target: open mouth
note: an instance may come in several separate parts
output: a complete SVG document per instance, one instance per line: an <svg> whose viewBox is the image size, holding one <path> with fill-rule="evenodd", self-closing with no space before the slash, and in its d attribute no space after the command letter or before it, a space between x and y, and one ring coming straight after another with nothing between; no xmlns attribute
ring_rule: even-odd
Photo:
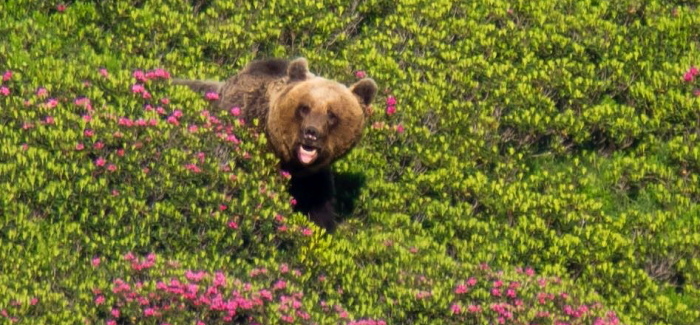
<svg viewBox="0 0 700 325"><path fill-rule="evenodd" d="M303 145L303 144L299 146L298 153L298 158L301 163L305 165L307 165L311 164L316 160L318 156L318 152L317 148L311 147L313 146Z"/></svg>

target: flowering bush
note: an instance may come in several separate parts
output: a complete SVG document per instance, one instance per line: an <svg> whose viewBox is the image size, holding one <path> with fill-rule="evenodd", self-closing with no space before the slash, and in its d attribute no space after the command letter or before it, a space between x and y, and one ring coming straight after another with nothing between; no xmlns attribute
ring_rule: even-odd
<svg viewBox="0 0 700 325"><path fill-rule="evenodd" d="M68 1L0 0L0 217L0 319L13 323L241 323L475 324L692 324L700 322L700 206L700 166L697 32L700 26L697 6L687 2L639 1L549 2L413 0L232 2L228 1ZM291 209L295 201L286 191L290 175L279 169L254 121L242 121L240 107L222 111L209 104L217 94L199 94L169 84L170 77L224 79L254 58L307 56L314 72L346 83L370 76L381 86L361 144L334 167L341 226L330 236Z"/></svg>

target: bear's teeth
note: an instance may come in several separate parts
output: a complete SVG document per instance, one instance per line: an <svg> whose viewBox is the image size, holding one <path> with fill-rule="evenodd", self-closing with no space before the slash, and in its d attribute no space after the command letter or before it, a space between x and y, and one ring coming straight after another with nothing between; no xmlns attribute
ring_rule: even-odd
<svg viewBox="0 0 700 325"><path fill-rule="evenodd" d="M302 146L299 147L298 156L299 160L304 164L309 164L313 162L316 159L317 155L317 149L307 150Z"/></svg>

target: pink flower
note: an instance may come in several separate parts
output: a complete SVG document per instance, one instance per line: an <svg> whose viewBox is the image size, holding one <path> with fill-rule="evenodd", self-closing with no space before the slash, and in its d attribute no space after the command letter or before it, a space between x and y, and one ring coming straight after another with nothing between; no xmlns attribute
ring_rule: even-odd
<svg viewBox="0 0 700 325"><path fill-rule="evenodd" d="M38 97L42 98L48 96L48 92L46 88L42 87L41 87L37 89L36 94Z"/></svg>
<svg viewBox="0 0 700 325"><path fill-rule="evenodd" d="M104 143L100 141L97 141L97 142L93 144L93 148L97 150L101 150L104 146Z"/></svg>
<svg viewBox="0 0 700 325"><path fill-rule="evenodd" d="M30 305L34 306L35 305L38 303L39 299L35 297L33 297L30 301Z"/></svg>
<svg viewBox="0 0 700 325"><path fill-rule="evenodd" d="M686 72L683 77L683 80L686 82L692 82L694 78L694 75L692 73L688 72Z"/></svg>
<svg viewBox="0 0 700 325"><path fill-rule="evenodd" d="M50 109L51 109L55 108L58 104L58 100L54 99L56 98L50 98L46 103L46 107Z"/></svg>
<svg viewBox="0 0 700 325"><path fill-rule="evenodd" d="M196 133L198 130L198 126L193 124L194 125L189 125L188 128L188 132L192 133Z"/></svg>
<svg viewBox="0 0 700 325"><path fill-rule="evenodd" d="M183 116L183 114L181 110L174 110L172 114L174 117L179 118Z"/></svg>
<svg viewBox="0 0 700 325"><path fill-rule="evenodd" d="M394 106L388 106L386 109L386 114L390 116L396 113L396 107Z"/></svg>
<svg viewBox="0 0 700 325"><path fill-rule="evenodd" d="M200 168L194 164L186 164L184 168L192 172L197 173L201 172L202 171L201 168Z"/></svg>
<svg viewBox="0 0 700 325"><path fill-rule="evenodd" d="M461 307L457 304L452 304L450 308L451 312L454 314L460 314L462 310L461 311Z"/></svg>
<svg viewBox="0 0 700 325"><path fill-rule="evenodd" d="M91 261L91 265L94 267L98 267L100 265L101 261L99 257L94 257Z"/></svg>
<svg viewBox="0 0 700 325"><path fill-rule="evenodd" d="M3 73L2 80L4 82L10 80L12 78L13 72L9 70L8 70Z"/></svg>
<svg viewBox="0 0 700 325"><path fill-rule="evenodd" d="M132 84L131 91L134 93L141 93L145 91L145 89L143 85L139 84L134 84L133 86Z"/></svg>
<svg viewBox="0 0 700 325"><path fill-rule="evenodd" d="M457 286L454 291L457 294L463 294L467 292L468 292L467 286L463 285L465 284L461 284Z"/></svg>
<svg viewBox="0 0 700 325"><path fill-rule="evenodd" d="M235 135L231 134L226 137L226 140L235 144L241 143L240 142Z"/></svg>
<svg viewBox="0 0 700 325"><path fill-rule="evenodd" d="M88 123L92 121L92 117L91 116L86 114L87 115L82 115L82 118L85 123Z"/></svg>
<svg viewBox="0 0 700 325"><path fill-rule="evenodd" d="M106 164L106 160L102 157L98 157L95 161L94 163L97 167L101 167L105 165Z"/></svg>
<svg viewBox="0 0 700 325"><path fill-rule="evenodd" d="M499 289L495 288L494 287L491 291L491 295L493 296L500 297L501 295L501 291Z"/></svg>
<svg viewBox="0 0 700 325"><path fill-rule="evenodd" d="M219 206L219 210L222 211L226 210L227 209L227 205L223 204L220 204Z"/></svg>
<svg viewBox="0 0 700 325"><path fill-rule="evenodd" d="M98 71L100 75L106 78L109 77L109 74L107 69L105 68L100 68Z"/></svg>
<svg viewBox="0 0 700 325"><path fill-rule="evenodd" d="M155 69L154 74L156 77L164 79L170 79L171 76L168 71L164 70L165 69L157 68L159 69Z"/></svg>
<svg viewBox="0 0 700 325"><path fill-rule="evenodd" d="M280 273L284 274L288 272L289 270L288 264L284 263L280 265Z"/></svg>
<svg viewBox="0 0 700 325"><path fill-rule="evenodd" d="M176 117L171 115L167 118L167 122L173 125L179 125L179 122Z"/></svg>
<svg viewBox="0 0 700 325"><path fill-rule="evenodd" d="M386 104L388 106L394 106L398 103L397 102L395 97L390 95L390 96L387 97Z"/></svg>
<svg viewBox="0 0 700 325"><path fill-rule="evenodd" d="M119 149L118 148L116 152L117 156L122 157L125 155L125 150L122 148Z"/></svg>
<svg viewBox="0 0 700 325"><path fill-rule="evenodd" d="M549 318L551 316L550 312L546 311L539 311L538 313L537 311L536 317L541 318Z"/></svg>
<svg viewBox="0 0 700 325"><path fill-rule="evenodd" d="M59 13L63 13L65 11L66 7L66 5L64 4L58 4L56 5L56 9Z"/></svg>
<svg viewBox="0 0 700 325"><path fill-rule="evenodd" d="M137 80L141 82L146 82L146 77L143 71L141 70L135 70L132 74L133 77Z"/></svg>
<svg viewBox="0 0 700 325"><path fill-rule="evenodd" d="M113 308L110 313L111 313L112 317L117 318L121 317L120 316L120 310L116 308Z"/></svg>
<svg viewBox="0 0 700 325"><path fill-rule="evenodd" d="M366 76L366 72L362 70L359 70L355 72L355 77L359 79L365 78Z"/></svg>
<svg viewBox="0 0 700 325"><path fill-rule="evenodd" d="M312 229L306 228L302 228L301 231L302 235L307 237L312 236L313 232Z"/></svg>
<svg viewBox="0 0 700 325"><path fill-rule="evenodd" d="M694 77L698 75L699 72L700 74L700 71L697 67L693 66L691 66L688 72Z"/></svg>
<svg viewBox="0 0 700 325"><path fill-rule="evenodd" d="M116 321L114 320L107 320L106 323L106 325L117 325Z"/></svg>
<svg viewBox="0 0 700 325"><path fill-rule="evenodd" d="M21 129L26 130L30 129L35 126L33 124L28 122L24 122Z"/></svg>
<svg viewBox="0 0 700 325"><path fill-rule="evenodd" d="M134 123L131 119L124 117L120 117L118 120L118 125L123 126L125 126L130 127L134 125Z"/></svg>
<svg viewBox="0 0 700 325"><path fill-rule="evenodd" d="M171 101L167 98L161 98L160 102L164 105L168 105L170 102Z"/></svg>
<svg viewBox="0 0 700 325"><path fill-rule="evenodd" d="M154 309L149 307L149 308L144 309L144 315L147 317L153 316L155 315L155 311Z"/></svg>
<svg viewBox="0 0 700 325"><path fill-rule="evenodd" d="M225 286L226 282L226 276L221 272L216 272L214 278L213 285L216 286Z"/></svg>
<svg viewBox="0 0 700 325"><path fill-rule="evenodd" d="M80 143L78 143L77 145L76 143L75 149L78 151L80 151L84 149L84 144Z"/></svg>
<svg viewBox="0 0 700 325"><path fill-rule="evenodd" d="M94 301L96 305L102 305L105 301L105 300L104 296L100 295L96 297Z"/></svg>
<svg viewBox="0 0 700 325"><path fill-rule="evenodd" d="M207 92L205 95L205 99L209 100L210 101L214 101L219 99L219 94L214 92Z"/></svg>
<svg viewBox="0 0 700 325"><path fill-rule="evenodd" d="M238 229L238 225L235 221L231 221L228 223L228 227L235 230Z"/></svg>
<svg viewBox="0 0 700 325"><path fill-rule="evenodd" d="M278 280L278 281L274 283L273 288L275 290L280 290L285 289L287 285L285 281L283 280Z"/></svg>
<svg viewBox="0 0 700 325"><path fill-rule="evenodd" d="M293 198L290 200L290 204L293 206L296 206L297 202L297 200Z"/></svg>
<svg viewBox="0 0 700 325"><path fill-rule="evenodd" d="M238 107L234 107L229 111L231 115L236 116L240 116L241 112L241 109Z"/></svg>
<svg viewBox="0 0 700 325"><path fill-rule="evenodd" d="M191 270L187 270L185 274L185 277L189 280L194 282L198 282L202 280L206 274L207 273L203 271L193 272Z"/></svg>
<svg viewBox="0 0 700 325"><path fill-rule="evenodd" d="M478 281L477 280L475 277L471 277L466 281L467 285L472 286L476 285Z"/></svg>
<svg viewBox="0 0 700 325"><path fill-rule="evenodd" d="M83 97L79 97L74 100L74 104L78 106L87 108L88 110L92 110L91 102L89 98Z"/></svg>
<svg viewBox="0 0 700 325"><path fill-rule="evenodd" d="M107 170L111 172L115 172L117 170L117 166L113 164L109 164L107 167Z"/></svg>
<svg viewBox="0 0 700 325"><path fill-rule="evenodd" d="M4 96L9 96L10 94L10 90L9 88L5 86L1 86L0 89L0 94L2 94Z"/></svg>
<svg viewBox="0 0 700 325"><path fill-rule="evenodd" d="M404 133L405 129L403 125L402 124L398 124L396 127L396 132L400 134Z"/></svg>
<svg viewBox="0 0 700 325"><path fill-rule="evenodd" d="M55 119L51 116L47 116L46 118L45 116L44 123L47 124L53 124L55 123Z"/></svg>
<svg viewBox="0 0 700 325"><path fill-rule="evenodd" d="M529 276L534 276L535 274L535 272L533 268L531 267L527 267L525 271L525 274Z"/></svg>
<svg viewBox="0 0 700 325"><path fill-rule="evenodd" d="M693 95L697 97L700 97L700 89L696 89L693 91Z"/></svg>

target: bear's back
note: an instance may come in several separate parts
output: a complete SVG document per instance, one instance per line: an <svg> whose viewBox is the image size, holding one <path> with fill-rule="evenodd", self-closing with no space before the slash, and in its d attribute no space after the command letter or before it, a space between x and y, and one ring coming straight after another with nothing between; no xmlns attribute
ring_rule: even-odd
<svg viewBox="0 0 700 325"><path fill-rule="evenodd" d="M234 107L241 107L242 117L246 122L252 122L256 117L260 122L260 126L265 125L269 104L266 94L268 85L285 77L289 64L289 60L279 59L271 59L267 60L261 60L252 62L237 74L226 81L220 91L220 100L218 105L221 110L228 110Z"/></svg>

